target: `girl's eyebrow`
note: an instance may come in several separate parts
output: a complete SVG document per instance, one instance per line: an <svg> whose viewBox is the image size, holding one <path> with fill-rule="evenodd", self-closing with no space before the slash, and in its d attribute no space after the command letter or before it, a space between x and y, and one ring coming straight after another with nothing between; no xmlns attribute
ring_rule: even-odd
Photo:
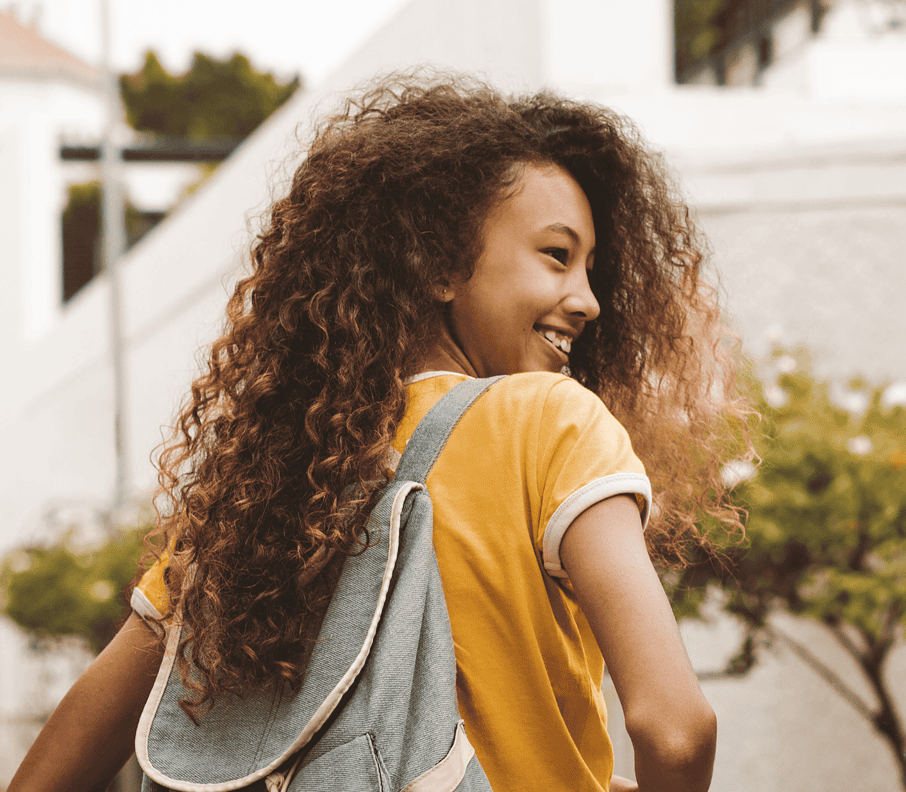
<svg viewBox="0 0 906 792"><path fill-rule="evenodd" d="M577 245L582 244L578 234L574 229L567 225L562 223L553 223L543 228L542 231L548 231L562 233L566 235ZM594 246L591 251L592 255L595 251Z"/></svg>
<svg viewBox="0 0 906 792"><path fill-rule="evenodd" d="M576 244L579 244L580 240L577 232L569 226L562 223L553 223L543 228L542 230L563 233L570 237Z"/></svg>

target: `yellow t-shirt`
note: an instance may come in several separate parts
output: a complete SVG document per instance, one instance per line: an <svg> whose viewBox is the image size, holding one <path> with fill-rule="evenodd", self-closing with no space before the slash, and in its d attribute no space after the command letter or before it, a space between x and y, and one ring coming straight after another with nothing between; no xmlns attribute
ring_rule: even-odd
<svg viewBox="0 0 906 792"><path fill-rule="evenodd" d="M451 622L457 662L457 697L466 730L495 792L536 790L572 792L607 789L613 768L613 751L606 729L606 710L601 690L603 658L559 561L560 541L574 518L594 503L616 494L635 494L646 519L651 487L625 431L596 396L572 380L554 373L515 374L497 383L475 403L456 428L426 481L434 508L434 542ZM415 378L409 386L409 405L393 446L401 453L418 422L436 401L465 376L435 371ZM138 612L152 615L167 610L160 564L147 572L132 603Z"/></svg>

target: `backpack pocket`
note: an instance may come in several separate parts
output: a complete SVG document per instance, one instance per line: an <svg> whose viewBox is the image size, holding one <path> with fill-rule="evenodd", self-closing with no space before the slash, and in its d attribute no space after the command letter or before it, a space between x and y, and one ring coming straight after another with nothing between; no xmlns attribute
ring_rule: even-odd
<svg viewBox="0 0 906 792"><path fill-rule="evenodd" d="M335 792L340 789L346 792L390 792L390 780L373 740L371 734L364 734L331 750L300 768L297 774L289 785L288 792Z"/></svg>
<svg viewBox="0 0 906 792"><path fill-rule="evenodd" d="M287 788L288 792L373 792L391 792L390 780L371 735L364 734L329 751L298 770ZM268 780L260 779L250 784L239 788L240 792L269 792ZM142 792L168 792L169 788L152 781L145 776L143 780ZM283 788L280 779L276 779L273 788Z"/></svg>

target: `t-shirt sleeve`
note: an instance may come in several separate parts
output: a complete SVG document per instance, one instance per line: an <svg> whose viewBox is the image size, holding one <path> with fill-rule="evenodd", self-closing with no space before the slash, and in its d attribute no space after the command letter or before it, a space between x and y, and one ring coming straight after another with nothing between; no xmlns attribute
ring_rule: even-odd
<svg viewBox="0 0 906 792"><path fill-rule="evenodd" d="M626 494L634 495L639 505L643 528L647 523L651 500L651 487L643 465L633 451L628 433L608 410L598 397L573 380L565 379L556 383L549 391L542 410L538 437L537 472L540 497L540 512L535 541L546 571L554 577L567 577L560 560L560 544L568 528L576 517L595 503L615 495Z"/></svg>
<svg viewBox="0 0 906 792"><path fill-rule="evenodd" d="M166 551L160 559L146 571L132 592L131 601L131 607L141 617L147 619L162 619L169 613L169 600L166 588L164 577L168 562L168 557Z"/></svg>

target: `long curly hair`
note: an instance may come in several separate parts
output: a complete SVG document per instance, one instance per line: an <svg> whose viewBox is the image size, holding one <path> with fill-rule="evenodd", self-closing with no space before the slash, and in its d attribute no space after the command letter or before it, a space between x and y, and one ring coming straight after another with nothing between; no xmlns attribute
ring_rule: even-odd
<svg viewBox="0 0 906 792"><path fill-rule="evenodd" d="M627 428L658 492L646 540L655 559L680 565L691 547L707 546L715 526L739 530L739 512L729 503L720 473L725 461L751 453L746 403L736 382L737 346L722 323L714 286L705 278L706 247L659 157L647 150L632 123L608 109L544 94L510 99L469 78L396 76L370 88L318 128L286 196L275 202L251 252L251 274L239 281L228 303L226 331L213 345L160 459L160 481L166 505L151 545L168 550L168 596L185 630L179 662L194 698L183 706L193 718L222 694L279 680L298 686L342 558L361 549L364 516L385 473L385 456L406 409L405 378L419 372L422 357L444 321L443 303L436 298L445 283L470 274L481 248L483 222L491 208L506 195L523 164L557 164L578 180L591 205L598 245L590 284L602 310L572 347L571 376L601 397ZM198 670L188 677L189 655Z"/></svg>

